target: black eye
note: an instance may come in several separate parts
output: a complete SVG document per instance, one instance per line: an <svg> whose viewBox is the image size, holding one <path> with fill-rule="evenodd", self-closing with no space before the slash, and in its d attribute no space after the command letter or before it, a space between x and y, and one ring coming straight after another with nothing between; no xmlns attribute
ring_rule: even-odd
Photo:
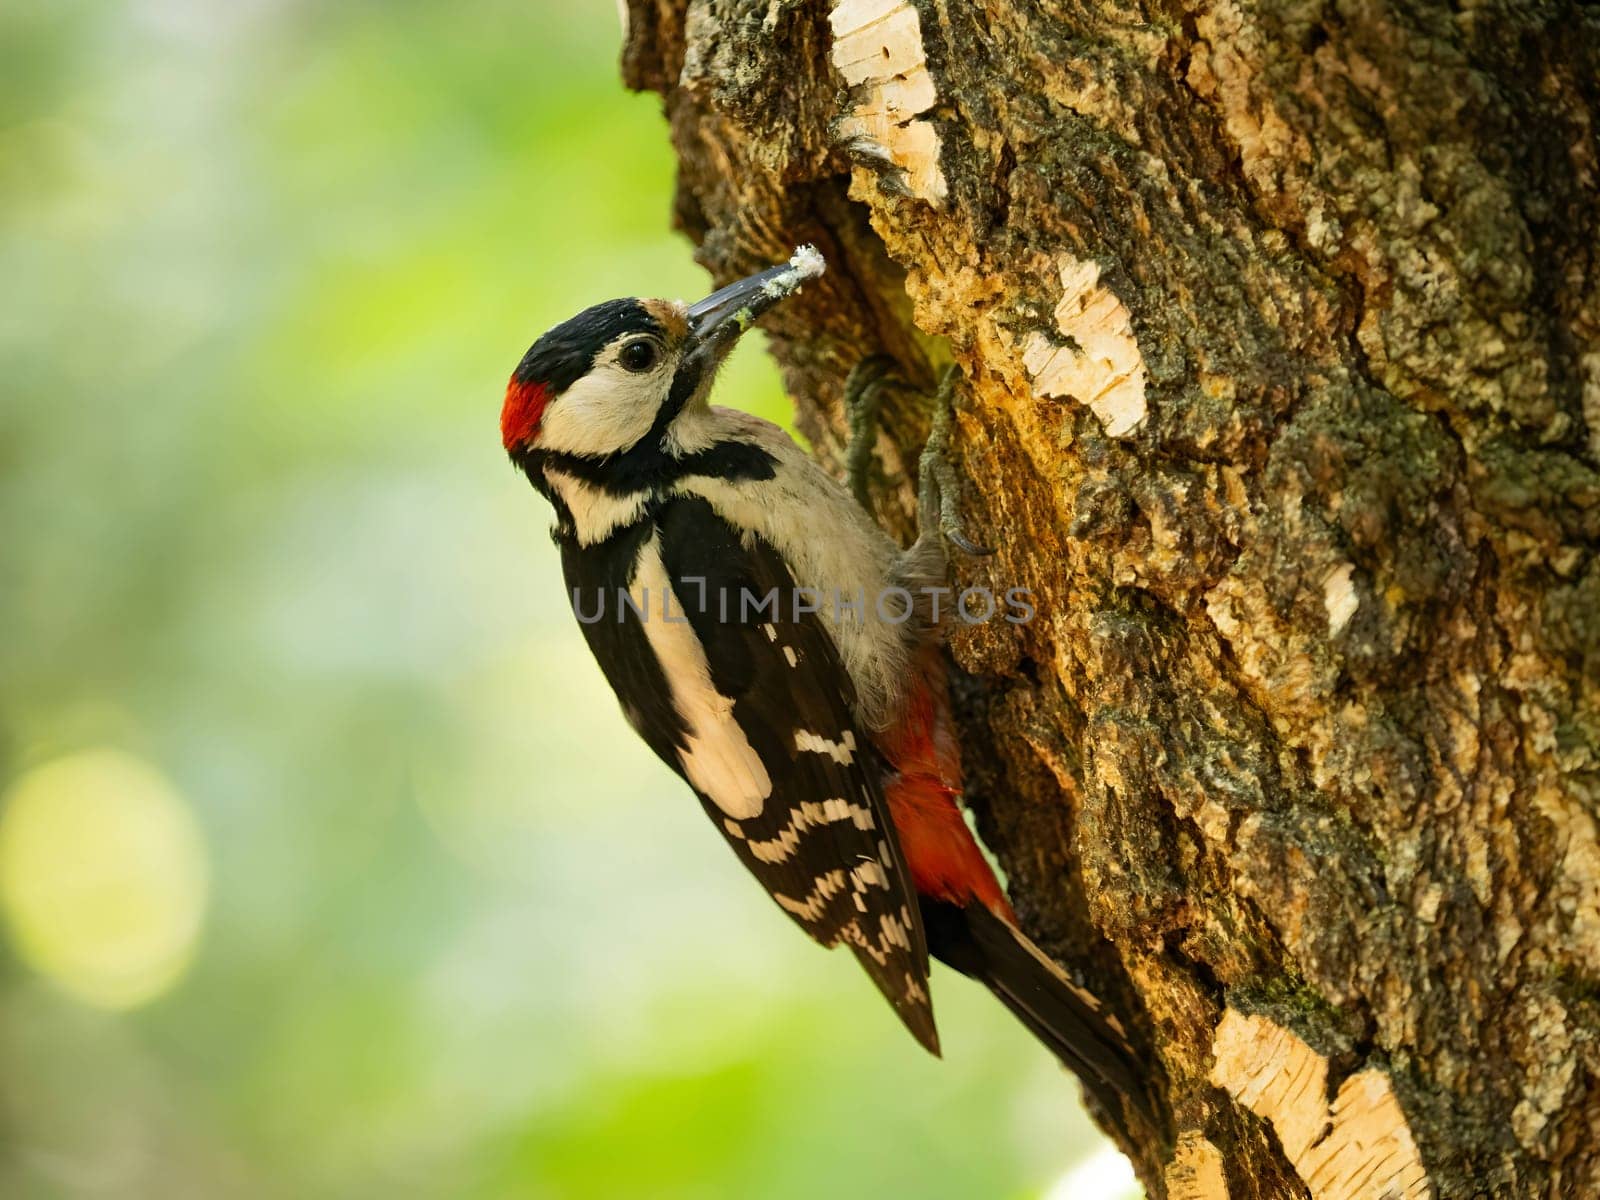
<svg viewBox="0 0 1600 1200"><path fill-rule="evenodd" d="M620 350L619 361L624 368L632 372L640 373L650 370L658 361L658 349L655 343L649 339L641 338L626 343Z"/></svg>

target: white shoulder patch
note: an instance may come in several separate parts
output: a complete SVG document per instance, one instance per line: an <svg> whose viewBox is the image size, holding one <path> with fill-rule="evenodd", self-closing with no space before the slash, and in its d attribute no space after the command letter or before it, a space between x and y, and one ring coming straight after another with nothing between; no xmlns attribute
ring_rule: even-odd
<svg viewBox="0 0 1600 1200"><path fill-rule="evenodd" d="M733 717L733 700L719 693L712 682L706 656L696 634L683 616L684 609L673 591L661 559L658 533L642 548L631 589L635 604L645 614L640 624L671 688L673 705L688 726L688 744L678 755L689 782L730 818L747 819L759 815L773 789L764 764Z"/></svg>

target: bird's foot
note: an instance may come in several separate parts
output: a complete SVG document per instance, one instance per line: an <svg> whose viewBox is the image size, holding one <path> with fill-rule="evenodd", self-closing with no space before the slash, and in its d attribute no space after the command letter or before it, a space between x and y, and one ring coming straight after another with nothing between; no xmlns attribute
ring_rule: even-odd
<svg viewBox="0 0 1600 1200"><path fill-rule="evenodd" d="M852 494L864 509L871 511L869 481L873 451L879 431L879 422L884 394L888 390L905 390L909 387L894 371L894 361L886 355L874 355L861 359L851 371L845 382L843 400L849 433L845 462L847 482Z"/></svg>
<svg viewBox="0 0 1600 1200"><path fill-rule="evenodd" d="M953 364L942 373L932 403L932 427L919 459L918 522L920 540L930 543L949 542L968 555L992 555L993 550L973 542L963 531L957 505L960 485L947 453L960 370ZM878 436L884 395L890 391L911 392L927 397L897 374L893 359L879 354L862 359L852 370L844 385L844 403L850 435L845 458L849 489L864 509L871 510L869 482L873 450Z"/></svg>
<svg viewBox="0 0 1600 1200"><path fill-rule="evenodd" d="M918 511L920 536L931 540L941 536L966 554L973 556L987 556L994 553L993 549L974 542L965 534L958 509L959 484L955 470L947 455L957 387L961 377L959 368L952 363L942 373L934 399L931 428L919 461Z"/></svg>

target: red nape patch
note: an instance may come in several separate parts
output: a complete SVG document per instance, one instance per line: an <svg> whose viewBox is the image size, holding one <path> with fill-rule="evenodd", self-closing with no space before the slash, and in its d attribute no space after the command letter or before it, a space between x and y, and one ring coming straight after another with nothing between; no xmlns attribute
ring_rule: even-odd
<svg viewBox="0 0 1600 1200"><path fill-rule="evenodd" d="M501 415L501 429L504 448L509 452L520 448L537 435L548 398L546 385L536 382L521 382L514 375L508 384Z"/></svg>

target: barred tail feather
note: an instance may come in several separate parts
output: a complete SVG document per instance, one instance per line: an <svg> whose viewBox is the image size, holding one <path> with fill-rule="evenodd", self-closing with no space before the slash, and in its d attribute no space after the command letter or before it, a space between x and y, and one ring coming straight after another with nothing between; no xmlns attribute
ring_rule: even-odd
<svg viewBox="0 0 1600 1200"><path fill-rule="evenodd" d="M1073 982L1021 932L981 904L961 906L922 897L922 914L931 954L954 969L985 984L1019 1020L1073 1072L1109 1112L1119 1115L1126 1103L1151 1122L1147 1067L1129 1042L1116 1018L1103 1010L1096 998Z"/></svg>

